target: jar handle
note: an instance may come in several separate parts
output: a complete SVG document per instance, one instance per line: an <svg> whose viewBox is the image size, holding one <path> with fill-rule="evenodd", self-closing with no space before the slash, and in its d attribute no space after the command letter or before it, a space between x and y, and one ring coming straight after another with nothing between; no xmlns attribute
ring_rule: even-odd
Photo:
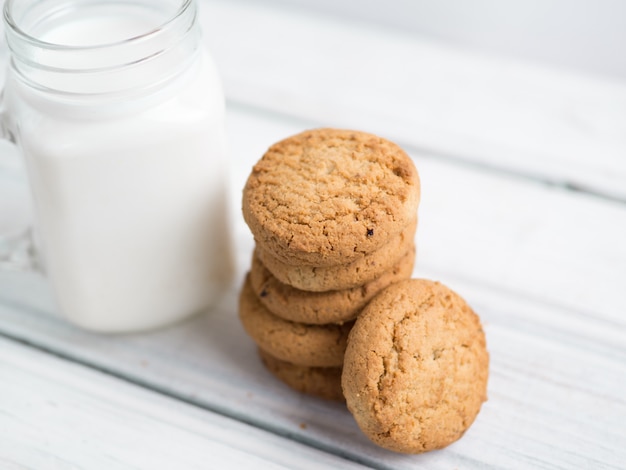
<svg viewBox="0 0 626 470"><path fill-rule="evenodd" d="M12 228L5 233L0 233L0 270L21 271L41 271L41 265L35 247L32 226L17 228ZM7 163L11 157L4 152L0 150L0 186L0 194L7 191L4 187L8 182L15 186L17 178L17 171L14 165ZM4 89L0 93L0 139L7 141L15 146L16 141L13 133L8 125L7 113L4 107ZM11 173L16 174L16 178L11 178Z"/></svg>

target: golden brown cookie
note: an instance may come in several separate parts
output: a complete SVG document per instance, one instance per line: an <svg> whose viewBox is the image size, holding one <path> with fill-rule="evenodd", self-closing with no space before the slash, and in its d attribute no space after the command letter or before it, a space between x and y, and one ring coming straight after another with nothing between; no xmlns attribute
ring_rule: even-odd
<svg viewBox="0 0 626 470"><path fill-rule="evenodd" d="M301 133L274 144L254 167L243 190L243 215L259 246L283 263L316 266L331 266L353 262L379 249L399 233L415 218L420 198L420 185L418 173L410 157L397 145L374 135L354 131L331 129L316 129Z"/></svg>
<svg viewBox="0 0 626 470"><path fill-rule="evenodd" d="M461 297L440 283L414 279L400 282L389 287L376 296L362 312L351 331L345 356L342 384L348 407L362 430L372 441L387 449L407 453L418 453L444 447L460 438L472 423L486 398L489 359L484 334L478 317Z"/></svg>
<svg viewBox="0 0 626 470"><path fill-rule="evenodd" d="M343 364L343 360L348 334L352 326L352 322L341 325L307 325L286 320L272 314L261 304L253 290L247 277L240 294L239 309L239 316L244 328L257 345L276 358L299 365L317 367L339 367Z"/></svg>
<svg viewBox="0 0 626 470"><path fill-rule="evenodd" d="M379 277L385 272L391 270L408 251L414 249L414 239L418 220L414 219L402 232L378 250L358 259L352 263L334 266L318 267L303 265L292 265L284 263L257 245L255 252L265 266L280 282L302 290L317 292L348 289L360 286Z"/></svg>
<svg viewBox="0 0 626 470"><path fill-rule="evenodd" d="M341 386L341 367L312 367L302 366L278 359L259 348L259 354L264 365L273 375L286 384L297 391L329 400L345 401Z"/></svg>
<svg viewBox="0 0 626 470"><path fill-rule="evenodd" d="M413 246L393 267L377 278L362 285L349 289L320 292L314 292L301 290L283 283L273 276L257 256L253 256L250 278L251 285L263 305L272 313L284 319L307 324L315 324L342 323L354 320L366 304L380 291L391 284L411 277L415 258L415 249Z"/></svg>

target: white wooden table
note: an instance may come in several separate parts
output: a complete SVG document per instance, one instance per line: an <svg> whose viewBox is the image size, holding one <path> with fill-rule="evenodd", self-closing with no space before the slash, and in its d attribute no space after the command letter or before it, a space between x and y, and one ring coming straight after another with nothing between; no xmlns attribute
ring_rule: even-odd
<svg viewBox="0 0 626 470"><path fill-rule="evenodd" d="M220 67L227 93L232 175L232 216L238 260L238 278L218 308L170 328L146 334L106 336L82 332L57 317L45 280L33 275L0 273L0 469L137 468L357 468L362 466L405 469L526 468L626 468L626 84L478 56L417 40L412 36L246 3L213 0L201 4L206 39ZM441 451L415 456L396 455L373 446L361 433L343 405L299 395L275 380L264 370L236 315L236 295L250 261L253 240L240 215L240 193L250 168L271 143L299 131L321 125L367 130L397 141L412 155L421 174L423 189L415 276L439 279L463 295L484 320L491 360L489 398L471 429L460 441ZM18 198L24 187L6 167L0 194L0 227L27 215Z"/></svg>

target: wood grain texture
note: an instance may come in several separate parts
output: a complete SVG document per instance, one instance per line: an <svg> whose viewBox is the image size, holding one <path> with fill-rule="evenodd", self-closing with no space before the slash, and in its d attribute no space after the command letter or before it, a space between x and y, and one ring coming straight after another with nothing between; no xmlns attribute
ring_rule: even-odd
<svg viewBox="0 0 626 470"><path fill-rule="evenodd" d="M234 295L218 310L166 330L149 334L120 337L106 337L87 334L41 314L0 306L3 329L80 361L89 363L140 384L310 445L380 468L480 468L492 466L503 468L619 468L626 456L624 450L626 407L623 397L626 368L623 358L615 355L614 349L595 343L590 345L556 328L552 330L506 319L507 314L523 314L540 305L520 305L509 299L495 301L487 292L484 298L461 284L453 283L454 287L465 295L483 318L492 362L487 402L474 425L461 440L443 451L417 457L395 455L381 450L368 442L358 430L351 417L342 406L297 394L271 377L257 359L254 346L242 331L234 313Z"/></svg>
<svg viewBox="0 0 626 470"><path fill-rule="evenodd" d="M238 422L157 394L106 375L0 338L0 417L0 468L52 469L89 468L124 469L138 468L155 469L257 468L270 469L307 468L311 469L320 467L354 469L361 466Z"/></svg>
<svg viewBox="0 0 626 470"><path fill-rule="evenodd" d="M373 446L360 432L343 406L299 395L276 381L263 369L251 340L245 335L236 315L237 283L214 311L167 329L146 334L108 337L85 333L37 310L0 305L0 330L11 337L20 338L134 382L296 440L378 468L565 468L618 468L626 458L624 449L626 408L622 395L626 385L626 328L622 314L626 301L620 287L626 268L619 233L626 225L626 207L526 181L458 166L413 153L425 185L418 232L418 260L415 275L442 280L466 298L484 320L492 363L489 398L472 429L459 441L445 450L417 457L395 455ZM252 238L238 212L241 187L252 164L270 143L299 130L306 125L231 106L229 117L233 160L232 203L238 260L238 283L251 262ZM13 283L13 297L28 297L34 280L25 278ZM44 306L47 301L33 292L29 300ZM8 298L8 283L1 282L0 295ZM603 242L591 242L601 235Z"/></svg>
<svg viewBox="0 0 626 470"><path fill-rule="evenodd" d="M579 76L511 60L495 59L421 40L414 36L315 14L241 1L208 0L201 3L201 18L207 40L216 57L229 99L296 117L315 120L319 125L354 128L374 132L416 149L423 149L454 160L472 163L626 200L626 83Z"/></svg>
<svg viewBox="0 0 626 470"><path fill-rule="evenodd" d="M174 459L168 447L150 446L137 435L154 431L155 442L174 442L191 449L187 455L192 469L211 448L227 462L293 466L335 466L334 457L300 447L301 443L378 468L420 469L479 468L621 468L626 460L626 316L626 243L626 205L614 201L626 198L626 86L546 71L521 64L468 56L406 36L236 1L206 0L201 5L207 40L216 54L230 101L228 119L232 152L231 204L238 264L238 280L216 309L167 329L138 335L104 336L83 332L56 318L49 288L41 276L0 273L0 333L118 378L109 377L0 341L0 466L13 464L6 456L19 454L31 467L62 467L67 461L49 460L48 444L72 456L70 428L85 429L90 443L101 439L104 447L89 445L76 455L79 463L104 454L109 469L136 463L139 454ZM251 259L253 240L239 213L242 186L251 167L272 142L318 124L353 127L382 134L407 146L422 176L423 189L415 275L441 280L467 299L484 321L492 365L487 402L469 432L450 448L417 457L398 455L383 451L367 441L343 406L299 395L275 380L262 366L236 315L236 295ZM608 198L604 199L542 183L546 181L575 185ZM224 415L289 439L278 439L217 415ZM57 399L69 416L43 404L40 396ZM285 461L270 460L279 447L287 450ZM100 435L99 422L108 423L110 432ZM22 212L9 214L10 220L22 220ZM119 431L119 422L131 423L130 429ZM254 436L239 445L236 436ZM205 410L189 409L181 400Z"/></svg>

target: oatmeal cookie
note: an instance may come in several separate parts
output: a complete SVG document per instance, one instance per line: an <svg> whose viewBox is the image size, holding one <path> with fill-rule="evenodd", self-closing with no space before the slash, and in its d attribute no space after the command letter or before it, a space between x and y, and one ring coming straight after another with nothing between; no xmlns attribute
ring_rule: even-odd
<svg viewBox="0 0 626 470"><path fill-rule="evenodd" d="M397 283L384 290L373 299L358 318L350 334L344 362L342 385L348 407L363 432L374 442L390 450L407 453L418 453L444 447L460 438L473 422L486 398L489 359L484 334L478 317L461 297L438 282L414 279Z"/></svg>
<svg viewBox="0 0 626 470"><path fill-rule="evenodd" d="M415 218L420 198L420 183L418 173L411 158L396 144L375 135L355 131L332 129L314 129L292 136L273 145L254 167L244 188L242 205L244 218L260 247L283 263L294 265L329 266L350 263L378 250L392 238L396 236Z"/></svg>

